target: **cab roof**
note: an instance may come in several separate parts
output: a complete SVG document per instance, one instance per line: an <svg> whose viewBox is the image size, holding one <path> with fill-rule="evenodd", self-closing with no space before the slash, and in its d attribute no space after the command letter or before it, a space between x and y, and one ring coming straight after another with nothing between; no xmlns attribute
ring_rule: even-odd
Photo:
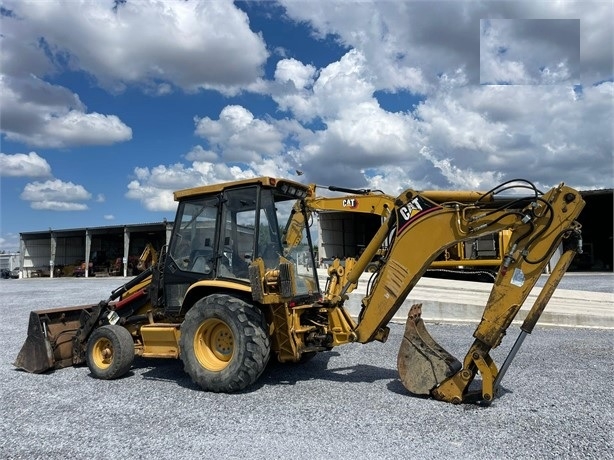
<svg viewBox="0 0 614 460"><path fill-rule="evenodd" d="M291 180L266 176L261 176L247 179L206 185L180 190L174 192L174 200L179 201L185 198L201 195L205 195L219 193L227 189L252 185L259 185L270 188L278 188L282 193L286 193L291 187L299 194L293 193L288 193L297 197L300 195L305 196L309 191L309 186Z"/></svg>

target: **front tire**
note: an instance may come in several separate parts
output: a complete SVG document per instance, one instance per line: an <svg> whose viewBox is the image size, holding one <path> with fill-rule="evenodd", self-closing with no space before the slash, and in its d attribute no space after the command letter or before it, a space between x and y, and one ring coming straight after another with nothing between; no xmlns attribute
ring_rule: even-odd
<svg viewBox="0 0 614 460"><path fill-rule="evenodd" d="M270 356L270 342L264 317L261 311L252 305L229 295L215 294L199 300L187 313L181 327L180 348L185 371L203 390L217 392L232 392L239 391L255 383L265 368Z"/></svg>
<svg viewBox="0 0 614 460"><path fill-rule="evenodd" d="M86 361L90 371L95 378L106 380L116 379L126 374L131 368L134 358L134 342L129 331L123 327L118 325L105 325L94 330L88 341Z"/></svg>

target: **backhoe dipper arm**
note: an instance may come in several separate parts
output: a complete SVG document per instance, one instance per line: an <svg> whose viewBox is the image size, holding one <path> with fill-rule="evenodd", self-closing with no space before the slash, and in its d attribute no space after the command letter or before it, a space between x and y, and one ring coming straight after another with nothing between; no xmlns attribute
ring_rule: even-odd
<svg viewBox="0 0 614 460"><path fill-rule="evenodd" d="M478 371L482 374L484 385L483 397L487 400L492 397L493 382L497 375L497 369L487 352L499 345L508 328L562 240L572 234L580 234L580 225L575 221L585 204L578 192L562 184L543 195L515 200L507 200L503 206L496 207L497 203L467 205L460 202L436 203L427 199L418 192L408 190L398 197L392 214L382 227L381 232L392 232L392 241L383 266L372 287L362 302L363 307L355 331L357 341L363 343L384 337L386 326L430 264L443 249L457 242L509 228L512 234L509 247L479 324L474 333L475 340L461 366L455 359L433 341L423 327L415 335L425 339L419 345L419 354L434 354L447 363L444 370L425 382L415 383L413 379L422 379L420 369L407 369L400 364L401 380L410 391L420 394L431 394L438 399L453 402L461 402L470 383ZM360 258L351 273L346 273L346 287L354 286L354 270L362 268ZM408 321L408 328L421 321L419 311L413 310ZM560 278L547 289L554 290ZM372 243L378 245L377 234ZM341 298L347 289L341 289Z"/></svg>
<svg viewBox="0 0 614 460"><path fill-rule="evenodd" d="M313 212L318 212L323 210L330 211L349 211L363 213L369 213L385 217L390 214L390 209L394 202L394 197L380 193L372 192L364 189L363 194L356 195L348 195L341 197L328 197L316 196L316 185L311 183L307 197L303 200L297 200L284 230L284 243L289 249L295 246L300 242L301 236L301 231L305 217L310 218ZM336 191L350 191L354 192L355 190L330 186L329 189Z"/></svg>

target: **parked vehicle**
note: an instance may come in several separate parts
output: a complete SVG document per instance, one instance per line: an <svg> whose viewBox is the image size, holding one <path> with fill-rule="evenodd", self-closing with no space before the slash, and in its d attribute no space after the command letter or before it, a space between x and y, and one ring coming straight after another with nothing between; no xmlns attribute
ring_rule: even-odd
<svg viewBox="0 0 614 460"><path fill-rule="evenodd" d="M12 270L6 269L1 269L0 272L0 278L5 279L18 279L19 277L19 268L17 267Z"/></svg>

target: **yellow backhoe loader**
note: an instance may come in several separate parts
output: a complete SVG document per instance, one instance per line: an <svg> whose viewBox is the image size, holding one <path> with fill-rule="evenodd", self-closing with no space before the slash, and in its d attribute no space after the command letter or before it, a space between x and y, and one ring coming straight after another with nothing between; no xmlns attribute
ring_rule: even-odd
<svg viewBox="0 0 614 460"><path fill-rule="evenodd" d="M271 356L282 362L299 362L343 344L387 340L390 320L423 274L444 249L463 241L510 228L510 241L482 317L474 333L474 341L461 363L441 347L426 332L419 304L411 308L397 359L400 380L410 393L449 402L492 401L503 376L526 334L530 333L576 252L582 248L580 226L576 220L585 203L577 191L561 184L543 194L527 181L508 182L486 193L470 191L404 191L395 200L387 217L359 259L336 260L329 268L325 292L320 291L305 201L313 190L309 186L288 180L265 177L175 191L178 209L168 247L163 247L157 264L111 293L109 298L96 304L31 312L27 338L14 364L30 373L86 363L94 378L116 379L129 371L135 356L182 359L185 371L204 391L235 392L256 383ZM555 250L563 243L565 249L524 322L520 335L500 370L488 353L500 342ZM386 240L388 247L368 289L358 318L351 317L344 305L366 267ZM478 372L481 376L481 389L468 391ZM505 191L515 187L526 194L508 196Z"/></svg>

